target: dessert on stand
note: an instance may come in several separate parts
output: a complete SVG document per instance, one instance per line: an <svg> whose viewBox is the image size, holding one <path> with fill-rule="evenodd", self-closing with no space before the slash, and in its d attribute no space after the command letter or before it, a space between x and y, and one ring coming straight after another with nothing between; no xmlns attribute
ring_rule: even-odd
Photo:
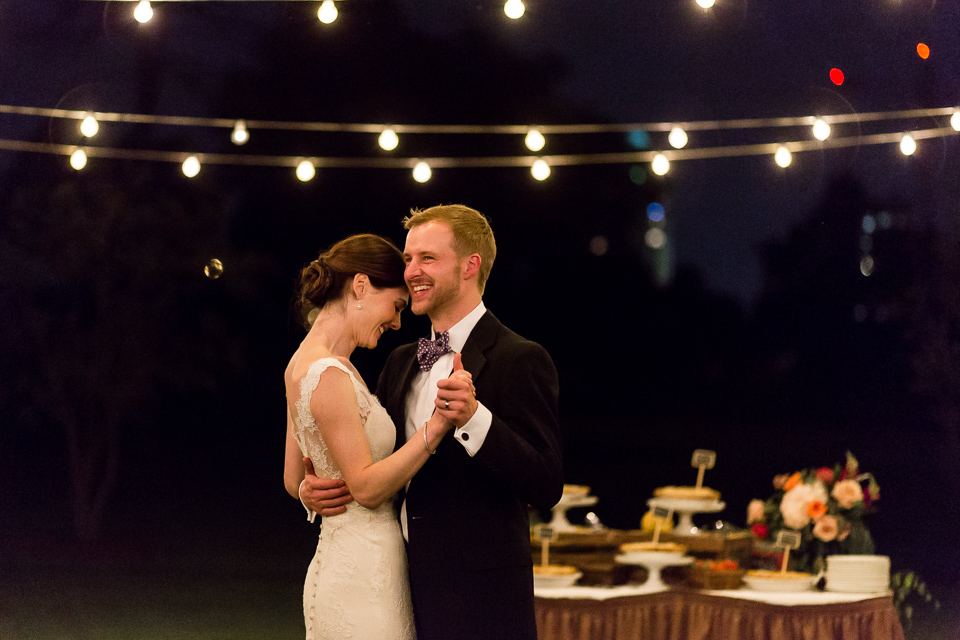
<svg viewBox="0 0 960 640"><path fill-rule="evenodd" d="M661 571L664 567L688 565L692 563L694 559L686 554L686 547L677 543L667 542L640 542L622 544L620 548L621 552L615 559L619 564L637 565L645 567L648 571L648 577L643 586L652 590L661 590L668 586L662 581Z"/></svg>
<svg viewBox="0 0 960 640"><path fill-rule="evenodd" d="M666 497L657 497L659 489L654 492L655 497L650 499L647 503L651 508L660 507L671 510L678 515L679 520L672 533L679 535L696 535L700 533L700 528L695 525L692 518L694 514L711 513L717 513L723 510L726 504L718 499L697 499ZM695 487L671 487L675 489L693 488ZM718 497L720 492L715 492Z"/></svg>
<svg viewBox="0 0 960 640"><path fill-rule="evenodd" d="M720 499L720 491L703 486L705 470L714 468L717 453L708 450L698 449L693 452L691 465L699 470L695 486L666 486L655 489L654 496L647 504L653 509L662 508L678 514L679 520L673 531L676 535L696 535L701 530L693 524L692 515L700 513L718 513L727 506Z"/></svg>
<svg viewBox="0 0 960 640"><path fill-rule="evenodd" d="M552 509L553 516L550 525L555 532L589 532L590 528L571 524L566 515L568 510L572 508L591 506L597 503L598 497L589 495L590 487L581 485L564 484L563 491L560 501Z"/></svg>

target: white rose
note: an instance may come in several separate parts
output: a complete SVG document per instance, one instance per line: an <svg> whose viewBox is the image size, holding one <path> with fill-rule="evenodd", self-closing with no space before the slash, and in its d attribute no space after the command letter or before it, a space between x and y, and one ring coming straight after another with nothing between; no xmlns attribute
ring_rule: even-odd
<svg viewBox="0 0 960 640"><path fill-rule="evenodd" d="M801 483L785 493L780 505L780 510L786 526L793 529L801 529L809 524L808 505L815 500L825 503L827 499L827 490L821 482L817 481L809 484Z"/></svg>

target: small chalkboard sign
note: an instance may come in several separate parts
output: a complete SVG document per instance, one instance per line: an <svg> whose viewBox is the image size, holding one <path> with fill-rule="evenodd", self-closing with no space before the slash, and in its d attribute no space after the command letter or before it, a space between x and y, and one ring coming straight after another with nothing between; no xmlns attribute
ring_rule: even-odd
<svg viewBox="0 0 960 640"><path fill-rule="evenodd" d="M652 510L655 520L655 527L652 540L654 544L659 543L659 540L663 522L665 521L669 522L672 517L673 509L669 509L661 506L654 506Z"/></svg>
<svg viewBox="0 0 960 640"><path fill-rule="evenodd" d="M796 549L800 546L801 540L801 535L799 532L791 530L781 530L777 532L776 545L782 547L792 549Z"/></svg>
<svg viewBox="0 0 960 640"><path fill-rule="evenodd" d="M700 467L707 469L711 469L714 467L716 460L716 452L710 450L698 449L693 452L691 466L699 468Z"/></svg>
<svg viewBox="0 0 960 640"><path fill-rule="evenodd" d="M696 485L697 489L701 488L703 484L704 473L705 469L712 469L716 461L716 452L702 449L698 449L693 452L691 466L698 468L698 475Z"/></svg>
<svg viewBox="0 0 960 640"><path fill-rule="evenodd" d="M801 541L801 533L791 530L780 530L777 535L775 545L784 548L784 554L781 569L781 573L786 573L788 568L789 562L790 550L799 548Z"/></svg>
<svg viewBox="0 0 960 640"><path fill-rule="evenodd" d="M541 542L541 566L549 566L549 550L550 542L556 538L557 534L553 527L546 525L540 525L538 528L538 532Z"/></svg>

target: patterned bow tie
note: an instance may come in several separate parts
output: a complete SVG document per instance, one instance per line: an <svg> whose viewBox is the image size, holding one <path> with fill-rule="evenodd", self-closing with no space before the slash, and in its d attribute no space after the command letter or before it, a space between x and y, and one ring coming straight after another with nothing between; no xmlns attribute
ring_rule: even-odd
<svg viewBox="0 0 960 640"><path fill-rule="evenodd" d="M417 357L422 371L429 371L439 358L450 351L449 344L449 333L445 331L439 334L435 340L431 340L424 338L419 339L418 344Z"/></svg>

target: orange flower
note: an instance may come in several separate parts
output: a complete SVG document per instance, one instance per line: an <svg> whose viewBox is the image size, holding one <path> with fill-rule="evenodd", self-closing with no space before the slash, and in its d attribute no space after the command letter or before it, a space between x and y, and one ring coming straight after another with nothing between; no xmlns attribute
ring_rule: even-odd
<svg viewBox="0 0 960 640"><path fill-rule="evenodd" d="M819 519L827 513L827 507L824 503L817 500L812 500L807 507L807 512L810 517L815 520Z"/></svg>
<svg viewBox="0 0 960 640"><path fill-rule="evenodd" d="M798 485L801 481L801 476L800 472L796 472L788 478L783 486L784 491L788 491L792 489Z"/></svg>

